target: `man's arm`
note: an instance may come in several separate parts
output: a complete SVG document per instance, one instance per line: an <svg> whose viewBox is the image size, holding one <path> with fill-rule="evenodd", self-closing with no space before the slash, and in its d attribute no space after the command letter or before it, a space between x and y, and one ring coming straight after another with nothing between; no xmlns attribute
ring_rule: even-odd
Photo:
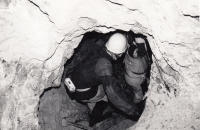
<svg viewBox="0 0 200 130"><path fill-rule="evenodd" d="M137 114L138 109L136 105L133 100L133 99L128 98L120 86L120 85L117 79L112 73L112 67L111 62L104 58L100 60L95 67L95 71L102 83L104 88L104 90L109 100L113 105L127 114L132 115L137 115L138 113Z"/></svg>

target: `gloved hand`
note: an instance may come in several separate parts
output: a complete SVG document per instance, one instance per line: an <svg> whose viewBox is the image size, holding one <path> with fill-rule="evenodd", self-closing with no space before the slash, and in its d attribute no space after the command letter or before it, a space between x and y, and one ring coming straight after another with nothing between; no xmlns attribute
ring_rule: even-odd
<svg viewBox="0 0 200 130"><path fill-rule="evenodd" d="M134 93L132 87L128 85L126 85L124 89L124 91L128 98L132 98L133 101L134 99Z"/></svg>
<svg viewBox="0 0 200 130"><path fill-rule="evenodd" d="M128 52L129 56L133 57L134 59L134 52L137 47L133 44L128 48Z"/></svg>
<svg viewBox="0 0 200 130"><path fill-rule="evenodd" d="M138 50L137 52L138 56L141 56L142 57L146 55L145 43L142 43L138 44L137 42L137 46Z"/></svg>

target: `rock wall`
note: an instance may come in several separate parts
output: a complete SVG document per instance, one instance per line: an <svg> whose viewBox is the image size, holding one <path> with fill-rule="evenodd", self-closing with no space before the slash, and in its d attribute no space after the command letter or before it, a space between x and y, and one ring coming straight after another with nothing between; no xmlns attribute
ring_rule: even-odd
<svg viewBox="0 0 200 130"><path fill-rule="evenodd" d="M40 129L45 130L64 130L62 129L68 130L72 130L77 128L69 125L71 124L69 123L75 123L79 121L85 121L85 122L89 120L88 110L87 106L76 102L75 100L71 100L69 96L67 95L66 90L64 84L62 84L61 87L57 88L52 88L44 93L40 99L40 103L38 113L39 111L38 115L40 127Z"/></svg>
<svg viewBox="0 0 200 130"><path fill-rule="evenodd" d="M200 129L200 71L200 38L199 33L200 29L199 24L199 4L197 0L178 0L174 1L160 0L138 1L140 0L103 0L83 0L76 0L68 2L63 0L12 0L0 0L0 15L0 98L0 129L40 129L38 122L37 113L39 97L45 89L54 86L59 86L60 84L64 63L72 56L74 47L77 47L85 32L95 31L105 33L119 29L126 31L132 30L136 33L142 33L147 36L153 53L153 61L150 84L148 93L146 94L147 102L145 110L137 124L130 128L132 130L141 130L145 129L154 130L169 129L192 130L196 130Z"/></svg>

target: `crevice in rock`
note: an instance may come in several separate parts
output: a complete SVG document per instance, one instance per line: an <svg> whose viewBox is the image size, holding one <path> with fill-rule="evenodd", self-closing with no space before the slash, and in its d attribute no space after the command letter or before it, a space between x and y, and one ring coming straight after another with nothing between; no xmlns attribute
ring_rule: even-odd
<svg viewBox="0 0 200 130"><path fill-rule="evenodd" d="M108 29L111 29L115 30L117 28L111 27L109 27L104 25L100 25L98 26L94 26L97 27L104 27Z"/></svg>
<svg viewBox="0 0 200 130"><path fill-rule="evenodd" d="M187 14L183 14L184 16L193 18L199 21L199 15L193 15Z"/></svg>
<svg viewBox="0 0 200 130"><path fill-rule="evenodd" d="M29 0L28 1L38 8L40 11L48 17L49 21L55 25L55 23L49 18L49 14L48 13L43 11L40 7L40 6L33 2L34 1Z"/></svg>
<svg viewBox="0 0 200 130"><path fill-rule="evenodd" d="M44 60L46 61L52 58L56 52L58 47L56 47L52 54L46 59Z"/></svg>
<svg viewBox="0 0 200 130"><path fill-rule="evenodd" d="M105 0L108 1L113 4L125 7L126 8L131 11L137 11L137 9L131 9L127 7L122 4L115 2L114 2L111 0Z"/></svg>
<svg viewBox="0 0 200 130"><path fill-rule="evenodd" d="M122 6L122 4L114 2L110 0L105 0L111 2L113 4L119 5Z"/></svg>

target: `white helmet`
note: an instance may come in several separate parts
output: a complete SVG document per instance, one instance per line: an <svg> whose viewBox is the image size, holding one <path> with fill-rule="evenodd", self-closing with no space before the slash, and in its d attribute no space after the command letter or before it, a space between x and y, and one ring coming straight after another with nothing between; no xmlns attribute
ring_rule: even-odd
<svg viewBox="0 0 200 130"><path fill-rule="evenodd" d="M125 51L127 48L127 43L126 38L123 34L119 33L116 33L112 35L109 39L105 46L106 46L107 49L112 52L116 54L119 54L125 52Z"/></svg>

